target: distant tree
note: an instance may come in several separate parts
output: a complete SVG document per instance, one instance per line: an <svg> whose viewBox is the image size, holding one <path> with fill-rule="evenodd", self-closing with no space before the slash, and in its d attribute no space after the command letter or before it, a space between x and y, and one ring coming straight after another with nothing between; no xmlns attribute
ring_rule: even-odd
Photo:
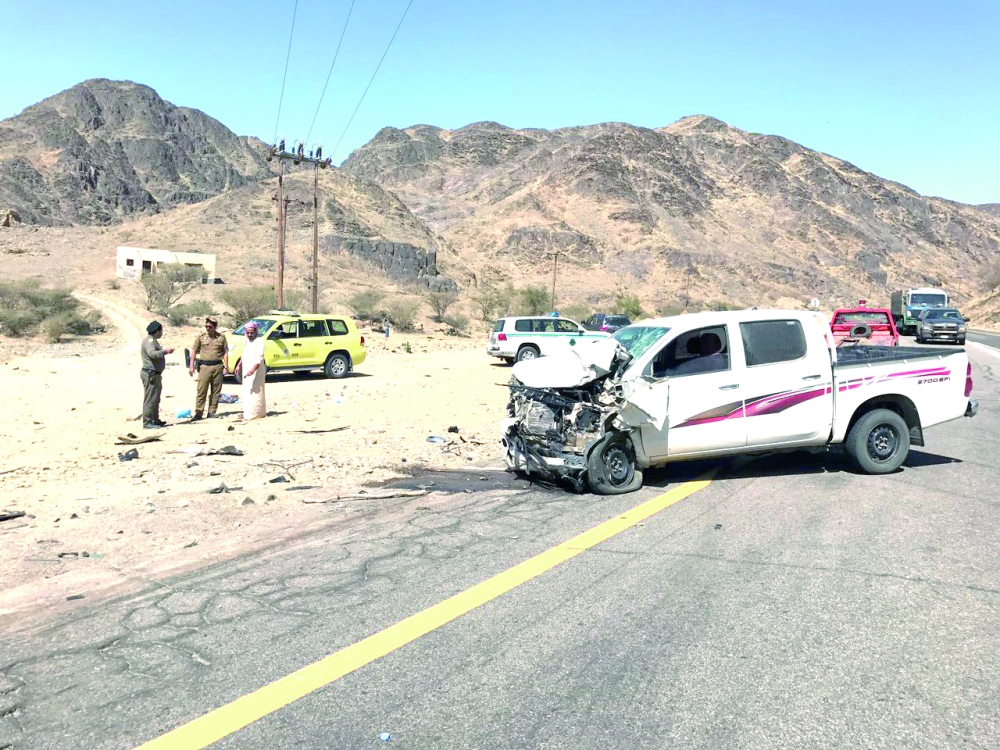
<svg viewBox="0 0 1000 750"><path fill-rule="evenodd" d="M458 294L455 292L428 292L424 298L433 311L433 317L435 321L442 322L447 311L458 299Z"/></svg>
<svg viewBox="0 0 1000 750"><path fill-rule="evenodd" d="M385 315L394 328L401 332L409 332L415 329L416 318L421 306L421 300L409 298L395 298L386 304Z"/></svg>
<svg viewBox="0 0 1000 750"><path fill-rule="evenodd" d="M384 312L379 309L379 305L384 296L382 292L375 290L368 290L356 293L346 300L347 306L358 320L367 321L373 321L384 316Z"/></svg>
<svg viewBox="0 0 1000 750"><path fill-rule="evenodd" d="M204 269L200 267L190 267L183 264L159 264L154 272L145 274L140 279L146 295L146 309L150 311L165 311L187 293L202 283L204 276Z"/></svg>
<svg viewBox="0 0 1000 750"><path fill-rule="evenodd" d="M232 309L230 316L234 328L250 319L266 313L279 307L276 290L270 287L259 286L259 287L228 288L221 291L218 296L219 300ZM304 297L300 291L290 290L284 293L284 307L294 309L302 304Z"/></svg>
<svg viewBox="0 0 1000 750"><path fill-rule="evenodd" d="M636 320L642 318L644 314L640 300L636 295L619 291L616 295L614 303L615 312L626 315L632 320Z"/></svg>
<svg viewBox="0 0 1000 750"><path fill-rule="evenodd" d="M1000 286L1000 257L993 260L987 268L983 278L983 285L986 291L991 291Z"/></svg>
<svg viewBox="0 0 1000 750"><path fill-rule="evenodd" d="M518 291L518 296L520 304L519 309L525 315L538 315L544 313L549 309L551 300L549 293L543 286L528 286Z"/></svg>
<svg viewBox="0 0 1000 750"><path fill-rule="evenodd" d="M480 315L480 319L485 323L491 323L500 317L506 316L509 312L517 294L512 284L508 282L499 287L485 281L481 286L478 294L473 296L472 300Z"/></svg>

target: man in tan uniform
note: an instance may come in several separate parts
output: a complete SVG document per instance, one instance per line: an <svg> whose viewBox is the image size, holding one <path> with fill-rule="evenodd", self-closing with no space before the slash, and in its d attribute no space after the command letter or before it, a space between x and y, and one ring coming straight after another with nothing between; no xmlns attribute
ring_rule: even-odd
<svg viewBox="0 0 1000 750"><path fill-rule="evenodd" d="M152 429L167 426L159 417L159 405L162 389L162 373L165 368L165 356L175 351L171 348L164 349L158 342L163 333L163 326L157 321L153 321L146 328L148 335L141 345L141 378L144 389L143 412L143 426L147 429Z"/></svg>
<svg viewBox="0 0 1000 750"><path fill-rule="evenodd" d="M192 347L189 371L192 376L198 371L196 404L193 419L197 420L202 418L203 408L208 400L207 417L215 416L217 410L223 382L224 371L228 368L228 346L225 336L217 332L217 320L209 317L205 321L205 332L196 337Z"/></svg>

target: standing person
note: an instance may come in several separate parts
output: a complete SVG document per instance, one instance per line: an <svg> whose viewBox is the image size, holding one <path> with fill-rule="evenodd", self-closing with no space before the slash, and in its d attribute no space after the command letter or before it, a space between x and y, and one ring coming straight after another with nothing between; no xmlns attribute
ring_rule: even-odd
<svg viewBox="0 0 1000 750"><path fill-rule="evenodd" d="M243 325L246 339L241 357L242 391L241 397L244 405L244 420L250 420L266 416L265 386L266 366L264 360L264 340L258 337L258 326L256 322L250 321Z"/></svg>
<svg viewBox="0 0 1000 750"><path fill-rule="evenodd" d="M148 335L141 345L141 360L142 364L141 377L144 389L143 412L143 428L152 429L167 426L159 417L159 406L162 390L162 373L165 368L165 356L174 352L173 348L163 349L158 340L163 336L163 326L157 321L153 321L146 328Z"/></svg>
<svg viewBox="0 0 1000 750"><path fill-rule="evenodd" d="M192 347L189 371L192 377L198 372L195 410L193 420L202 419L203 408L208 401L207 417L211 417L216 414L221 393L224 373L228 368L228 347L226 338L217 331L217 320L207 316L205 320L205 332L197 336Z"/></svg>

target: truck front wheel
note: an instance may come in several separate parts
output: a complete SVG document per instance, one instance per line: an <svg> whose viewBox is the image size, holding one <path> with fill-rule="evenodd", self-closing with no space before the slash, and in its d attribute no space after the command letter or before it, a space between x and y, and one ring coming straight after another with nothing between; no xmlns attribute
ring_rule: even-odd
<svg viewBox="0 0 1000 750"><path fill-rule="evenodd" d="M861 417L850 430L845 443L849 456L857 468L868 474L886 474L897 470L905 460L910 448L910 440L909 429L901 416L895 412L887 409L876 409Z"/></svg>
<svg viewBox="0 0 1000 750"><path fill-rule="evenodd" d="M608 433L599 442L590 453L587 463L587 483L593 493L603 495L612 495L623 494L637 490L642 486L643 478L642 471L636 465L635 453L630 441L623 435L615 433Z"/></svg>

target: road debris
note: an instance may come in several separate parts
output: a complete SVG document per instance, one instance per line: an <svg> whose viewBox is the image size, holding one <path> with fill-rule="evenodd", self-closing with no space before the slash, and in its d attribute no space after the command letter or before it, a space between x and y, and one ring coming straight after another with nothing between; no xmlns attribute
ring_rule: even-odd
<svg viewBox="0 0 1000 750"><path fill-rule="evenodd" d="M27 515L25 511L15 511L5 510L0 512L0 522L11 520L23 517Z"/></svg>
<svg viewBox="0 0 1000 750"><path fill-rule="evenodd" d="M228 487L225 482L223 482L209 490L205 490L205 495L220 495L225 492L237 492L243 489L242 487Z"/></svg>
<svg viewBox="0 0 1000 750"><path fill-rule="evenodd" d="M320 503L329 503L341 500L384 499L403 497L420 497L428 494L427 490L421 490L389 489L387 490L378 490L371 492L360 491L355 493L343 494L328 498L304 498L302 502L311 504Z"/></svg>
<svg viewBox="0 0 1000 750"><path fill-rule="evenodd" d="M125 462L140 458L137 449L133 449L130 450L123 453L119 453L118 456L120 462Z"/></svg>
<svg viewBox="0 0 1000 750"><path fill-rule="evenodd" d="M128 433L125 435L120 435L116 436L116 445L135 445L158 441L163 437L165 433L158 433L139 437L132 433Z"/></svg>
<svg viewBox="0 0 1000 750"><path fill-rule="evenodd" d="M244 506L255 505L255 501L251 497L247 496L237 503L240 506Z"/></svg>
<svg viewBox="0 0 1000 750"><path fill-rule="evenodd" d="M299 462L277 461L271 461L258 464L256 465L261 468L269 466L276 466L280 468L283 474L293 480L296 478L290 469L313 463L313 459L307 459Z"/></svg>

